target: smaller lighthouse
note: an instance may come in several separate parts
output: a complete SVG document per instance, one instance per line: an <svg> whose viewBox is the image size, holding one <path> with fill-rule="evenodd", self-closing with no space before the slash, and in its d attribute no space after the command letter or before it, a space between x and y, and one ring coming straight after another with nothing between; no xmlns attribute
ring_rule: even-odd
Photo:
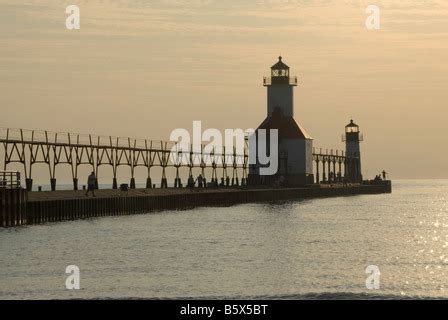
<svg viewBox="0 0 448 320"><path fill-rule="evenodd" d="M359 126L351 120L349 124L345 126L345 135L344 139L346 146L346 153L347 159L345 176L347 181L352 182L362 182L361 162L360 147L360 142L363 141L363 137L359 130Z"/></svg>

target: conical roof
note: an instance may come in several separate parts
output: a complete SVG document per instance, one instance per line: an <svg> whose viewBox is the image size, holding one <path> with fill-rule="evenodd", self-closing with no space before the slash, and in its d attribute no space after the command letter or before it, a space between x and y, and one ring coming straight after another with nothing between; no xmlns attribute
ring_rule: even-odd
<svg viewBox="0 0 448 320"><path fill-rule="evenodd" d="M282 62L282 58L283 57L279 56L279 61L270 68L273 69L282 70L289 69L289 65L288 67L285 63Z"/></svg>
<svg viewBox="0 0 448 320"><path fill-rule="evenodd" d="M353 120L350 120L350 122L347 126L346 124L346 127L360 127L358 125L353 122Z"/></svg>

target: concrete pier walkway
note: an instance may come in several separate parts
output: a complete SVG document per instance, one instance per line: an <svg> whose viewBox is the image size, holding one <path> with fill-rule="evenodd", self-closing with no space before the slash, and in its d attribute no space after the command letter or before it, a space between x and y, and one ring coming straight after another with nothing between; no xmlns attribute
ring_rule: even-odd
<svg viewBox="0 0 448 320"><path fill-rule="evenodd" d="M148 189L132 189L126 192L118 190L95 190L95 197L85 195L85 191L58 191L28 192L26 204L22 204L27 212L21 212L20 216L13 214L3 214L0 225L4 227L90 218L94 217L139 214L168 210L184 210L208 206L229 206L237 204L260 202L269 202L310 198L345 196L364 194L370 194L391 193L391 181L385 181L381 183L368 185L360 184L344 185L340 184L328 185L316 185L311 187L295 188L208 188L202 189L196 188L192 190L184 188ZM10 212L9 208L2 208L1 212Z"/></svg>
<svg viewBox="0 0 448 320"><path fill-rule="evenodd" d="M139 189L130 189L126 192L115 189L103 189L95 190L95 197L98 198L132 197L165 196L198 193L212 194L217 193L227 193L247 191L286 190L308 190L308 187L298 188L265 188L229 187L207 188L197 188L197 187L192 190L185 188L157 188L147 189L143 188ZM92 198L92 194L90 192L88 196L85 195L86 191L82 190L59 190L57 191L39 191L28 192L28 197L29 201L39 201L60 200L79 199ZM359 188L361 184L350 184L346 185L338 184L322 184L320 185L314 185L311 189L336 189Z"/></svg>

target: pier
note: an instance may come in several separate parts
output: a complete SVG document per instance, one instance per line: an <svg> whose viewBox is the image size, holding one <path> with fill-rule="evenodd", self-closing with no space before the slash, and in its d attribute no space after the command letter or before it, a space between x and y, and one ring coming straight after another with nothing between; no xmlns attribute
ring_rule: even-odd
<svg viewBox="0 0 448 320"><path fill-rule="evenodd" d="M96 190L96 197L86 197L84 191L61 191L29 192L25 209L24 211L10 211L8 218L4 219L4 207L2 203L2 215L1 226L6 227L93 218L97 217L139 214L170 210L186 210L199 207L220 206L230 206L238 204L261 202L270 202L316 198L325 197L348 196L363 194L378 194L391 192L391 184L389 180L370 185L364 184L354 184L346 185L338 184L299 188L259 188L255 189L241 188L196 188L192 191L186 188L150 189L132 189L127 192L116 190ZM26 196L26 191L22 189L21 194ZM1 192L3 198L3 190Z"/></svg>
<svg viewBox="0 0 448 320"><path fill-rule="evenodd" d="M173 142L156 141L66 133L58 133L18 129L0 129L0 153L2 157L4 172L0 172L0 194L1 198L0 227L7 227L108 216L139 214L168 210L184 210L207 206L227 206L255 202L278 201L324 197L387 193L391 192L391 181L372 182L350 178L351 173L360 171L359 155L347 156L344 151L312 148L313 183L301 187L282 185L248 185L249 158L247 140L243 153L237 153L235 149L214 150L210 153L204 152L204 146L195 149L192 145L189 153L184 155L187 162L177 162L170 156L173 152L179 154ZM80 187L78 181L78 168L83 165L89 167L97 176L95 197L86 197L84 187ZM50 191L33 191L33 166L37 164L45 164L48 168ZM72 174L73 190L57 190L57 168L62 165L68 165ZM204 188L187 189L183 183L188 177L181 177L180 168L187 168L188 174L201 173L204 178ZM98 177L102 166L111 166L113 174L110 189L98 190ZM127 191L120 190L116 172L120 166L128 167L129 171L129 187ZM135 181L135 169L140 166L146 168L146 188L138 189ZM155 167L161 168L161 179L158 189L151 174ZM21 172L6 171L13 162L22 166ZM174 177L173 187L168 187L168 169Z"/></svg>

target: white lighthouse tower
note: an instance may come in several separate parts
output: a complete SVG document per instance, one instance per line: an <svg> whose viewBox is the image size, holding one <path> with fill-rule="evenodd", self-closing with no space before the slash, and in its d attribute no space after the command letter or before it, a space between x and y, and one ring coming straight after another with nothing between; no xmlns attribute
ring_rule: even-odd
<svg viewBox="0 0 448 320"><path fill-rule="evenodd" d="M282 57L279 57L279 61L271 67L271 76L264 78L264 86L267 87L267 117L256 130L264 129L268 131L271 129L277 129L279 142L278 149L278 170L276 174L272 176L259 176L259 164L250 166L249 175L249 183L256 184L258 183L269 184L279 180L290 186L312 184L314 179L313 174L312 145L312 138L306 132L294 119L294 97L293 90L297 83L297 77L290 77L290 68L282 61Z"/></svg>

